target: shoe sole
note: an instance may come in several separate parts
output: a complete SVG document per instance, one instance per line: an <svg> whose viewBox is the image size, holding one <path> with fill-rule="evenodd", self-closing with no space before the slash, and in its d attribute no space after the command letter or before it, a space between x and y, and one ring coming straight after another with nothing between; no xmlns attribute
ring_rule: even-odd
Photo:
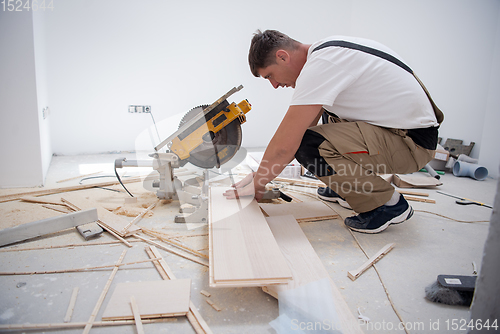
<svg viewBox="0 0 500 334"><path fill-rule="evenodd" d="M317 196L321 199L325 201L336 203L338 202L338 197L328 197L317 194Z"/></svg>
<svg viewBox="0 0 500 334"><path fill-rule="evenodd" d="M349 204L345 201L337 197L336 198L328 197L323 196L318 194L317 196L322 200L334 203L337 203L344 208L352 210L352 209Z"/></svg>
<svg viewBox="0 0 500 334"><path fill-rule="evenodd" d="M379 233L383 231L389 227L392 224L396 225L408 220L411 218L414 212L412 207L410 205L409 208L404 212L398 216L395 217L390 220L383 225L376 229L359 229L348 226L347 227L354 231L362 233L373 234ZM407 217L405 218L403 220L403 217Z"/></svg>

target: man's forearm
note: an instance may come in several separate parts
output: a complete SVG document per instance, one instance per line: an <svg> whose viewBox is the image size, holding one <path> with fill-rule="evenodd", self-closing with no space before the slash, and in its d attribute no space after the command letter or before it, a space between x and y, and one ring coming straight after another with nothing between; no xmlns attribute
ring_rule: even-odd
<svg viewBox="0 0 500 334"><path fill-rule="evenodd" d="M271 181L280 174L285 167L293 160L296 150L274 150L271 144L270 146L266 151L255 176L254 182L257 187L264 188L266 184Z"/></svg>
<svg viewBox="0 0 500 334"><path fill-rule="evenodd" d="M301 143L303 135L307 129L312 123L317 122L321 114L321 105L312 105L310 106L291 106L288 111L270 142L266 150L254 180L255 190L262 191L267 183L271 181L280 174L283 169L292 161Z"/></svg>

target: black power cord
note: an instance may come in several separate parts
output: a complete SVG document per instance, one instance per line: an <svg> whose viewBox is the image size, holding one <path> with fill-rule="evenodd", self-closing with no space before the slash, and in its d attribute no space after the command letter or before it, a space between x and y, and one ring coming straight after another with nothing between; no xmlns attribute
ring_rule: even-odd
<svg viewBox="0 0 500 334"><path fill-rule="evenodd" d="M159 142L161 142L161 138L159 134L155 120L151 111L151 109L149 112L151 116L156 132L159 140Z"/></svg>
<svg viewBox="0 0 500 334"><path fill-rule="evenodd" d="M124 185L118 173L117 174L116 164L114 168L115 174L119 182L126 191L131 197L134 197L128 190Z"/></svg>

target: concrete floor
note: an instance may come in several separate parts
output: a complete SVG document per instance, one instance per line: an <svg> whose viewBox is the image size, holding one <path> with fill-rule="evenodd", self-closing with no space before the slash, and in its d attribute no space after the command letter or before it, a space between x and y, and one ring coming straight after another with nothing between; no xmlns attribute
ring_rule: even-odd
<svg viewBox="0 0 500 334"><path fill-rule="evenodd" d="M422 211L427 211L464 221L489 221L491 209L474 205L465 206L457 205L454 199L436 193L436 189L420 190L429 194L429 198L436 200L436 204L411 202L416 212L411 220L375 235L354 233L367 254L372 255L388 243L395 243L396 247L376 265L394 304L411 333L465 333L467 330L451 330L452 321L459 323L468 319L470 310L466 307L441 305L427 301L424 297L424 287L434 282L439 274L471 275L474 261L479 272L489 222L462 223ZM0 324L62 323L74 287L80 287L72 322L87 322L110 274L110 269L101 271L55 274L11 276L0 275ZM358 268L367 259L340 219L301 224L302 228L356 317L358 310L371 321L362 329L367 333L404 333L374 269L370 269L354 282L347 277L347 271ZM214 333L275 333L269 323L279 315L278 302L258 288L209 288L208 283L208 268L164 251L160 251L177 278L192 278L191 299ZM20 248L75 244L85 244L83 238L72 229L0 249L0 271L32 271L99 266L116 262L123 250L128 249L124 262L129 262L147 259L144 242L134 242L131 249L121 244L48 249L7 251L13 247ZM113 175L113 162L118 157L134 158L131 153L53 157L45 188L68 186L78 184L79 179L56 184L56 181L78 175L101 171L107 175ZM446 174L442 178L443 184L438 190L492 204L497 182L490 178L480 181ZM35 204L13 201L0 204L0 229L60 214ZM190 231L185 225L173 223L173 217L177 212L179 203L175 201L155 208L153 216L141 220L138 225L180 235L207 233L206 225ZM150 262L119 269L107 296L95 320L99 321L116 284L126 282L157 280L162 279ZM91 198L107 208L125 206L126 193L95 188L77 192L82 196ZM178 317L164 323L145 324L145 333L195 333L185 317ZM132 193L139 195L139 203L149 203L156 198L139 183L126 185ZM314 200L315 189L292 187L284 191L304 201ZM134 325L115 327L93 327L92 333L135 333ZM180 239L189 246L207 252L207 236ZM205 302L206 298L198 292L203 289L212 293L210 299L223 309L219 313ZM330 204L342 217L353 213L335 204ZM20 192L26 189L1 189L0 195ZM127 175L139 174L144 175L147 171L127 169ZM248 172L242 164L233 170L235 174ZM105 232L97 241L115 240ZM80 333L82 329L57 331L63 333ZM63 195L57 194L45 197L58 200ZM99 182L98 178L81 182L85 184ZM194 175L179 177L184 180Z"/></svg>

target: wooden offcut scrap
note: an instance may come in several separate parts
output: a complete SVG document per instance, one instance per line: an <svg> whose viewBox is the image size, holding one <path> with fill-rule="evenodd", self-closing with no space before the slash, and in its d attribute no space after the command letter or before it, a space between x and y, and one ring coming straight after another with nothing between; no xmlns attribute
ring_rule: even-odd
<svg viewBox="0 0 500 334"><path fill-rule="evenodd" d="M149 229L143 228L142 229L143 233L157 238L168 244L193 254L199 257L203 258L208 259L208 256L195 250L180 243L176 241L172 238L166 237L168 236L164 233Z"/></svg>
<svg viewBox="0 0 500 334"><path fill-rule="evenodd" d="M21 199L22 201L35 203L45 204L49 204L56 205L65 206L65 203L59 201L48 200L42 197L26 196L21 197Z"/></svg>
<svg viewBox="0 0 500 334"><path fill-rule="evenodd" d="M348 272L348 277L353 281L357 279L360 275L374 264L379 261L379 260L393 249L395 244L391 243L386 245L374 255L370 258L361 266L358 269L354 270Z"/></svg>
<svg viewBox="0 0 500 334"><path fill-rule="evenodd" d="M140 313L139 309L134 296L131 296L130 299L130 303L134 318L135 323L136 325L137 333L140 334L144 334L144 331Z"/></svg>
<svg viewBox="0 0 500 334"><path fill-rule="evenodd" d="M64 321L65 323L70 321L73 313L76 302L77 294L78 296L79 288L77 287L76 286L73 290L69 305L65 316Z"/></svg>
<svg viewBox="0 0 500 334"><path fill-rule="evenodd" d="M206 297L210 297L212 295L210 293L204 290L201 290L200 293Z"/></svg>
<svg viewBox="0 0 500 334"><path fill-rule="evenodd" d="M142 219L142 217L151 210L157 205L159 201L157 201L155 202L145 209L129 223L125 226L123 230L121 231L124 236L128 231L128 229L141 219Z"/></svg>
<svg viewBox="0 0 500 334"><path fill-rule="evenodd" d="M87 326L87 322L69 322L67 323L50 323L28 324L0 324L0 332L23 331L32 331L37 330L38 332L43 331L50 331L68 329L80 329ZM132 325L136 324L134 320L123 320L119 321L100 321L92 323L93 327L110 327ZM164 323L169 321L169 318L162 318L158 319L148 319L142 320L142 324L149 323Z"/></svg>
<svg viewBox="0 0 500 334"><path fill-rule="evenodd" d="M72 186L66 187L62 187L50 189L37 190L25 192L3 195L0 196L0 203L3 202L18 200L25 196L40 196L60 193L65 192L71 192L79 190L88 189L98 187L102 187L119 184L119 181L113 181L107 182L96 183L85 185ZM142 178L138 177L128 178L121 182L124 183L142 182Z"/></svg>
<svg viewBox="0 0 500 334"><path fill-rule="evenodd" d="M430 195L428 193L418 192L417 191L403 190L399 189L397 190L400 194L405 195L411 195L427 197Z"/></svg>
<svg viewBox="0 0 500 334"><path fill-rule="evenodd" d="M96 221L98 218L96 209L92 208L85 211L67 214L28 223L5 229L0 231L0 246L2 246L44 235L61 231L66 229Z"/></svg>
<svg viewBox="0 0 500 334"><path fill-rule="evenodd" d="M291 214L299 222L309 222L323 220L335 219L340 216L330 207L321 201L307 201L309 202L276 204L260 204L260 206L268 216L278 216Z"/></svg>
<svg viewBox="0 0 500 334"><path fill-rule="evenodd" d="M103 302L105 298L113 280L117 272L119 267L115 266L111 274L108 279L104 288L101 293L101 294L90 316L84 329L83 334L88 334L92 327ZM124 250L116 263L117 266L122 262L128 250Z"/></svg>
<svg viewBox="0 0 500 334"><path fill-rule="evenodd" d="M186 252L181 251L176 249L167 247L154 241L144 237L138 234L135 234L134 236L152 245L169 252L175 254L184 258L205 266L209 267L209 262L205 259L191 254Z"/></svg>
<svg viewBox="0 0 500 334"><path fill-rule="evenodd" d="M72 210L66 206L59 205L43 204L42 203L42 207L43 207L59 212L66 213L70 213L74 211Z"/></svg>
<svg viewBox="0 0 500 334"><path fill-rule="evenodd" d="M190 292L191 279L178 279L174 280L147 281L124 283L119 283L115 289L102 316L102 320L119 320L134 319L130 304L130 297L134 295L142 319L179 316L183 316L187 314L189 310Z"/></svg>
<svg viewBox="0 0 500 334"><path fill-rule="evenodd" d="M207 299L206 302L214 309L219 312L223 310L213 302L211 300Z"/></svg>
<svg viewBox="0 0 500 334"><path fill-rule="evenodd" d="M442 182L432 177L428 177L420 176L409 174L394 174L393 182L397 187L404 188L430 188L442 185Z"/></svg>
<svg viewBox="0 0 500 334"><path fill-rule="evenodd" d="M162 257L158 250L154 246L150 246L145 250L150 258L159 258L159 260L153 262L163 280L175 280L176 278L174 274ZM197 334L212 334L211 330L197 309L192 302L190 302L189 311L186 316Z"/></svg>
<svg viewBox="0 0 500 334"><path fill-rule="evenodd" d="M422 202L428 203L432 203L435 204L436 202L435 200L431 199L424 198L411 196L404 196L404 197L406 200Z"/></svg>
<svg viewBox="0 0 500 334"><path fill-rule="evenodd" d="M150 262L154 261L154 259L150 259L146 260L143 260L131 262L112 265L107 265L92 267L87 267L70 269L54 270L31 271L29 272L0 272L0 276L23 275L28 275L51 274L65 273L74 272L83 272L101 269L113 268L127 265L143 263Z"/></svg>

